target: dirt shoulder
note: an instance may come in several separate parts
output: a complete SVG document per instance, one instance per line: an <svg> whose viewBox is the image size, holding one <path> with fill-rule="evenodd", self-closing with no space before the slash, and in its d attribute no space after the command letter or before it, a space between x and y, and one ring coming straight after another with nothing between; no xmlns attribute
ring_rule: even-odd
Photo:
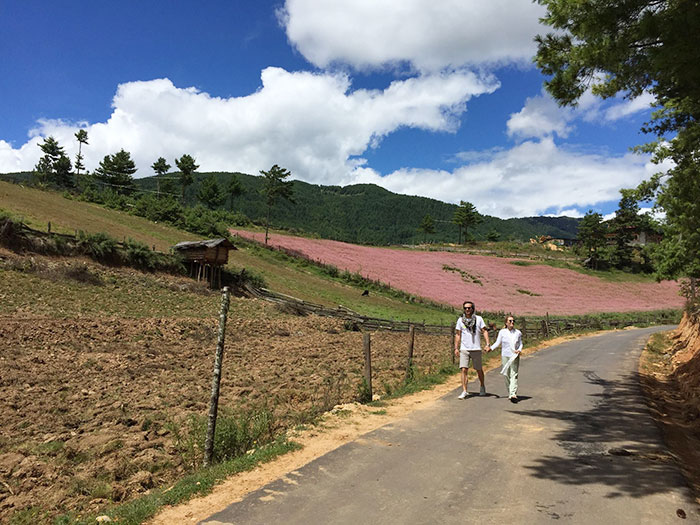
<svg viewBox="0 0 700 525"><path fill-rule="evenodd" d="M374 407L353 403L338 405L330 412L325 414L318 425L291 434L290 438L302 445L301 449L285 455L272 462L258 466L254 470L237 474L214 488L211 494L197 498L179 506L166 508L148 523L152 525L163 525L175 523L198 522L223 509L232 503L243 499L246 495L287 474L302 467L317 458L371 431L404 418L415 411L429 409L443 396L459 387L459 374L456 374L445 383L424 391L400 398L388 400L383 407ZM571 335L553 339L525 349L523 355L530 355L542 349L579 337ZM493 360L484 370L492 369L499 365ZM596 335L601 332L585 336Z"/></svg>

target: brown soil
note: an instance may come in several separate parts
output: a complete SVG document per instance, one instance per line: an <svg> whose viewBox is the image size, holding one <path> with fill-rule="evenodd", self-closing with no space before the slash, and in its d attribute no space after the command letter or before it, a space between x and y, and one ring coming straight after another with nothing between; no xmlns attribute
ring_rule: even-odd
<svg viewBox="0 0 700 525"><path fill-rule="evenodd" d="M68 512L79 514L97 511L109 503L126 501L157 486L167 486L201 461L201 454L186 456L176 447L175 430L185 431L189 414L207 415L218 319L105 317L89 315L58 319L23 311L0 318L0 522L7 522L15 512L40 508L41 521ZM275 414L276 428L290 427L340 403L350 403L356 399L363 366L362 333L346 330L341 320L311 316L298 318L281 312L273 304L253 299L233 298L228 322L220 404L221 410L268 406ZM381 394L387 385L395 385L404 378L407 333L372 333L373 379L375 391ZM433 370L449 357L449 337L416 334L414 361L420 371Z"/></svg>
<svg viewBox="0 0 700 525"><path fill-rule="evenodd" d="M668 334L670 338L669 344L660 355L647 349L640 362L640 371L643 384L647 393L652 414L663 429L665 441L683 469L684 473L694 489L697 500L700 504L700 319L692 320L688 315L684 315L679 327Z"/></svg>

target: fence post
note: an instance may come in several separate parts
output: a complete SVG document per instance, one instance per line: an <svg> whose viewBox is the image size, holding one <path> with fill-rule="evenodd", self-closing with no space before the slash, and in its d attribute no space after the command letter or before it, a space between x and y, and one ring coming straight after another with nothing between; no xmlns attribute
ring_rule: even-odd
<svg viewBox="0 0 700 525"><path fill-rule="evenodd" d="M222 291L222 298L219 319L219 323L218 338L214 366L208 421L208 426L205 444L203 467L210 466L213 454L214 439L217 415L220 384L225 335L225 330L230 297L230 292L229 287L225 287Z"/></svg>
<svg viewBox="0 0 700 525"><path fill-rule="evenodd" d="M372 388L371 354L371 341L369 333L363 333L363 344L365 365L364 370L364 379L366 383L367 390L366 394L369 399L367 400L371 401L373 397Z"/></svg>
<svg viewBox="0 0 700 525"><path fill-rule="evenodd" d="M407 362L405 382L409 383L408 382L413 379L413 358L414 346L415 332L415 328L412 323L409 327L409 340Z"/></svg>
<svg viewBox="0 0 700 525"><path fill-rule="evenodd" d="M521 330L523 342L526 340L527 336L527 323L525 318L523 318L522 321L522 332Z"/></svg>

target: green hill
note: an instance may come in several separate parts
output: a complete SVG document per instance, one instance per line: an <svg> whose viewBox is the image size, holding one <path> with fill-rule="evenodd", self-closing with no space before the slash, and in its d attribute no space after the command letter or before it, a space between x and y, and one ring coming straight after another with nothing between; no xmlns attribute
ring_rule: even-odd
<svg viewBox="0 0 700 525"><path fill-rule="evenodd" d="M280 229L359 244L380 245L414 244L423 242L425 235L417 230L423 218L429 214L435 221L435 233L427 237L428 242L459 242L459 230L451 221L458 206L426 197L399 195L373 184L359 184L342 187L317 185L293 180L294 202L280 201L272 210L271 225ZM497 233L501 240L526 241L531 238L543 235L567 239L576 238L579 219L567 217L536 217L504 219L484 215L484 221L469 231L475 240L485 240L489 234ZM196 196L203 180L211 175L216 178L220 188L225 188L232 175L236 175L245 193L233 201L233 209L242 213L256 223L262 224L266 213L266 206L261 193L262 177L239 173L217 172L196 173L194 184L188 187L185 194L186 203L193 205L197 203ZM135 184L138 191L151 194L169 187L171 193L179 197L180 189L176 173L171 173L160 179L154 176L136 179ZM13 182L28 182L31 178L31 172L3 174L2 179ZM221 207L229 208L231 204L228 198Z"/></svg>
<svg viewBox="0 0 700 525"><path fill-rule="evenodd" d="M362 297L362 283L353 286L339 278L334 279L302 261L292 260L280 253L260 248L252 245L239 245L239 250L229 253L229 267L236 271L242 268L263 278L270 289L311 302L333 307L341 304L364 315L438 323L451 321L453 316L451 311L416 302L407 301L405 296L373 290L369 297ZM119 240L131 238L165 252L178 242L200 239L196 235L120 211L112 210L94 204L68 199L56 192L40 190L0 181L0 212L5 211L20 219L33 228L46 231L50 222L51 231L70 234L78 230L94 233L103 232Z"/></svg>
<svg viewBox="0 0 700 525"><path fill-rule="evenodd" d="M316 185L294 180L294 204L281 200L272 211L271 222L275 227L312 234L325 238L354 243L376 245L411 244L422 242L424 235L417 230L424 216L429 214L435 221L436 232L428 237L429 242L458 242L459 231L451 221L458 206L430 198L395 194L374 184L357 184L343 187ZM492 232L497 232L502 240L525 240L542 235L568 239L577 237L578 219L567 217L534 217L507 219L485 216L484 221L470 232L476 240L484 240ZM235 172L245 193L234 200L233 208L243 213L256 223L262 221L267 210L260 192L262 177ZM225 187L232 174L223 172L197 173L194 185L187 188L186 199L192 204L196 203L196 195L202 180L210 175L215 177L220 187ZM146 177L135 181L138 188L155 192L157 185L157 177Z"/></svg>

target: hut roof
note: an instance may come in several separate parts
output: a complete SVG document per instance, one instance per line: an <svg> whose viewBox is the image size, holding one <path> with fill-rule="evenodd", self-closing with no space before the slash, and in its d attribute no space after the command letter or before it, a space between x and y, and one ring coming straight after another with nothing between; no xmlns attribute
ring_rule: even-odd
<svg viewBox="0 0 700 525"><path fill-rule="evenodd" d="M184 251L201 248L211 248L222 247L230 249L237 250L234 244L227 239L223 238L216 239L211 239L200 241L189 241L181 242L175 245L173 249L180 251L180 250Z"/></svg>

